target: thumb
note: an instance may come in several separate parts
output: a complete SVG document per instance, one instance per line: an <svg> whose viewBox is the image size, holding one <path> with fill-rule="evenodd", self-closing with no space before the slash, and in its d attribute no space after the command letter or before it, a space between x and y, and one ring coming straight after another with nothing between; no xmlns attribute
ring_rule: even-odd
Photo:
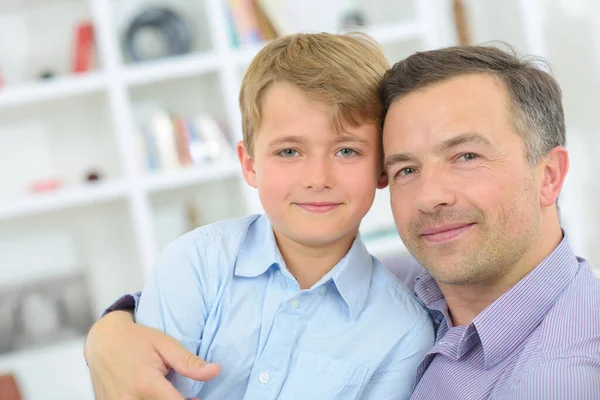
<svg viewBox="0 0 600 400"><path fill-rule="evenodd" d="M220 366L217 364L208 363L201 358L188 351L176 340L170 337L162 343L156 343L156 348L168 368L175 370L179 374L198 381L206 381L214 378L220 373Z"/></svg>

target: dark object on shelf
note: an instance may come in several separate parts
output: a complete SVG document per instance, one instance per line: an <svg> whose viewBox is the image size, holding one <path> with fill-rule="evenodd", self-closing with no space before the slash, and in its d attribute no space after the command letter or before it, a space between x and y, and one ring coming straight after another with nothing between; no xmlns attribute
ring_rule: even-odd
<svg viewBox="0 0 600 400"><path fill-rule="evenodd" d="M0 375L0 399L5 400L23 400L16 380L13 375Z"/></svg>
<svg viewBox="0 0 600 400"><path fill-rule="evenodd" d="M177 14L173 11L167 8L150 8L141 12L130 24L125 35L125 50L129 58L133 61L140 61L160 58L184 54L189 52L191 48L191 36L189 28L186 22ZM153 32L156 39L155 43L160 47L162 42L164 48L154 52L144 47L140 42L151 33Z"/></svg>
<svg viewBox="0 0 600 400"><path fill-rule="evenodd" d="M55 72L51 70L45 70L40 73L39 78L45 80L51 79L55 77Z"/></svg>
<svg viewBox="0 0 600 400"><path fill-rule="evenodd" d="M358 27L362 27L366 26L366 17L364 13L360 10L355 10L347 12L343 15L342 22L342 29L350 29Z"/></svg>
<svg viewBox="0 0 600 400"><path fill-rule="evenodd" d="M89 182L96 182L101 180L102 179L102 175L97 171L91 171L87 173L86 177L86 181Z"/></svg>

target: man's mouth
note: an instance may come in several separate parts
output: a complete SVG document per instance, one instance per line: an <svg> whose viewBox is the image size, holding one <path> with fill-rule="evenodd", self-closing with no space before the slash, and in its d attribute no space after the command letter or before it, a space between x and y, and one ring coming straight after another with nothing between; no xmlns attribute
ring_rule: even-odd
<svg viewBox="0 0 600 400"><path fill-rule="evenodd" d="M457 237L470 230L476 223L452 223L450 224L446 224L435 226L428 227L422 230L421 233L422 238L427 242L432 243L443 243L451 240Z"/></svg>

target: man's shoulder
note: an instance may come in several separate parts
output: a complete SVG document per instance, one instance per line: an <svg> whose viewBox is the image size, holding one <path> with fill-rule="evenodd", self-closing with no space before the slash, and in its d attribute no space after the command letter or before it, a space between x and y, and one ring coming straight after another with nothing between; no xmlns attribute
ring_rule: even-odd
<svg viewBox="0 0 600 400"><path fill-rule="evenodd" d="M543 358L547 360L574 357L594 357L600 361L600 284L589 266L583 261L577 274L572 282L560 296L540 327L541 343L540 348L543 352Z"/></svg>

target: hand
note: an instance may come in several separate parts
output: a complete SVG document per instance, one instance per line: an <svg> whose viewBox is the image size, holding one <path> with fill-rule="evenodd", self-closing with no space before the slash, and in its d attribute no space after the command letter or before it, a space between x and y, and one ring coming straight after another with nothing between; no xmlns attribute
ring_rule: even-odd
<svg viewBox="0 0 600 400"><path fill-rule="evenodd" d="M177 341L161 331L135 324L131 313L122 311L114 311L97 321L91 329L86 340L84 355L88 364L96 398L102 400L183 400L182 396L165 377L170 368L182 375L198 381L204 381L212 379L218 375L221 367L217 364L210 364L188 351Z"/></svg>

